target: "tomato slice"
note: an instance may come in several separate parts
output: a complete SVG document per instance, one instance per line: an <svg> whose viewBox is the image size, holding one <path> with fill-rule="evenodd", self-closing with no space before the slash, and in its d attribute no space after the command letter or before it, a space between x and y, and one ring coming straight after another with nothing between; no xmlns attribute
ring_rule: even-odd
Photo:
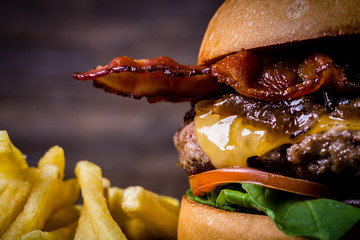
<svg viewBox="0 0 360 240"><path fill-rule="evenodd" d="M334 189L327 185L317 183L299 179L292 178L255 169L243 167L245 168L226 168L213 170L190 176L189 177L190 186L194 195L195 196L199 196L213 191L217 185L228 183L250 183L264 186L269 188L281 190L297 194L313 197L335 198L338 195Z"/></svg>

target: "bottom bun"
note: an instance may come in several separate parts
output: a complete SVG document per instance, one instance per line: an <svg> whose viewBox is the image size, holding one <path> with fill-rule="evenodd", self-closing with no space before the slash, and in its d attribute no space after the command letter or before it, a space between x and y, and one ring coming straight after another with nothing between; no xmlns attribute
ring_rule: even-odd
<svg viewBox="0 0 360 240"><path fill-rule="evenodd" d="M205 205L200 204L193 201L186 196L184 196L181 202L181 206L178 229L178 240L205 239L248 239L306 239L304 238L289 236L280 231L269 217L262 215L250 214L235 212L229 212Z"/></svg>

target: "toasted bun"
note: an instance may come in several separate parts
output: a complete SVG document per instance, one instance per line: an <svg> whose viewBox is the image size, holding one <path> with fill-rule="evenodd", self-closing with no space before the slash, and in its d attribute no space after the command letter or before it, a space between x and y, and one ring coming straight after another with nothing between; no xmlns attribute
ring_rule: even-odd
<svg viewBox="0 0 360 240"><path fill-rule="evenodd" d="M268 46L325 37L358 34L360 33L360 0L338 0L336 4L334 0L325 0L321 1L313 0L282 0L276 1L268 0L260 1L244 0L240 1L234 0L227 0L217 11L209 24L201 45L198 60L198 64L203 64L212 62L212 60L234 52Z"/></svg>
<svg viewBox="0 0 360 240"><path fill-rule="evenodd" d="M280 231L269 217L262 215L228 212L208 206L197 203L184 196L181 202L181 206L178 229L178 240L185 240L200 239L204 240L209 239L237 239L235 240L246 239L248 240L253 239L306 239L304 238L298 238L289 236Z"/></svg>

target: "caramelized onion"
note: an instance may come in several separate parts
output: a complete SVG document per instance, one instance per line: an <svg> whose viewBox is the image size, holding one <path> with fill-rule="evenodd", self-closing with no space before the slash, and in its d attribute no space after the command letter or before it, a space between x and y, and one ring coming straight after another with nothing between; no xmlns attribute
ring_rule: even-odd
<svg viewBox="0 0 360 240"><path fill-rule="evenodd" d="M232 87L239 93L249 97L271 101L282 101L291 98L295 98L307 95L317 91L322 86L329 86L338 92L360 93L360 84L348 81L342 69L333 62L331 58L323 54L318 53L309 57L298 66L288 65L282 63L274 64L266 64L266 60L256 56L248 51L241 51L223 59L212 65L212 75L218 78L219 82L224 83Z"/></svg>
<svg viewBox="0 0 360 240"><path fill-rule="evenodd" d="M213 76L211 76L210 68L205 66L198 66L182 65L166 57L160 57L152 59L146 59L134 60L128 57L119 57L114 59L107 65L98 67L92 70L82 73L76 73L72 76L78 80L93 80L94 86L102 88L109 92L131 97L138 98L147 97L150 102L154 102L162 100L175 101L180 101L196 99L200 99L218 92L221 86Z"/></svg>

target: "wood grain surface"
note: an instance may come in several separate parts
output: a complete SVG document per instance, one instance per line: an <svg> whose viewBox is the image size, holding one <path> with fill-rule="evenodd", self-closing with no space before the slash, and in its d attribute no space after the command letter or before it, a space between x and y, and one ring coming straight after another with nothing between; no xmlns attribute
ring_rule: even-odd
<svg viewBox="0 0 360 240"><path fill-rule="evenodd" d="M186 174L176 166L177 154L172 141L173 134L182 123L182 117L191 108L188 103L175 104L169 103L150 104L145 100L135 100L112 95L98 89L93 88L90 82L79 82L71 78L73 72L85 71L98 65L104 65L117 56L125 55L134 58L150 58L160 56L168 56L183 64L196 64L199 47L208 22L222 1L158 0L154 1L78 0L44 0L24 1L0 1L0 8L0 129L7 130L14 144L27 156L30 163L35 164L46 150L56 144L64 148L66 160L66 177L73 177L75 162L88 159L102 167L104 176L111 180L112 184L121 187L140 185L155 192L180 198L188 187Z"/></svg>

